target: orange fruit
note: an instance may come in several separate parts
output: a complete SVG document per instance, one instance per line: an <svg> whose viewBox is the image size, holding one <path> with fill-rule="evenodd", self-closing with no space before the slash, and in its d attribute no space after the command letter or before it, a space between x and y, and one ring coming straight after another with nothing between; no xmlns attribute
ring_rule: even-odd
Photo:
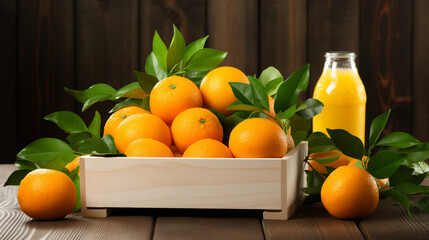
<svg viewBox="0 0 429 240"><path fill-rule="evenodd" d="M377 206L379 199L379 194L377 184L374 178L366 171L360 168L352 166L341 166L332 172L326 179L321 188L321 199L324 206L329 213L333 216L340 219L360 219L365 217L372 213Z"/></svg>
<svg viewBox="0 0 429 240"><path fill-rule="evenodd" d="M320 164L314 160L309 160L308 170L311 171L314 169L310 166L313 166L319 173L326 174L328 173L326 166L330 167L337 168L341 166L345 166L349 164L351 158L348 157L340 152L336 150L332 150L332 151L317 153L310 154L309 158L313 158L317 159L334 157L337 156L341 155L341 157L337 160L328 164Z"/></svg>
<svg viewBox="0 0 429 240"><path fill-rule="evenodd" d="M233 156L229 148L222 143L216 140L210 139L203 139L194 143L186 149L182 157L197 158L233 158Z"/></svg>
<svg viewBox="0 0 429 240"><path fill-rule="evenodd" d="M124 154L128 157L173 157L173 154L170 148L163 143L159 141L151 139L138 139L129 144Z"/></svg>
<svg viewBox="0 0 429 240"><path fill-rule="evenodd" d="M171 134L168 126L158 117L152 114L136 114L126 118L118 127L115 134L115 143L117 148L119 152L124 153L130 143L138 139L147 138L157 140L163 143L169 147L171 144Z"/></svg>
<svg viewBox="0 0 429 240"><path fill-rule="evenodd" d="M191 145L197 141L202 139L209 138L220 141L222 141L223 137L223 129L221 124L217 117L210 111L206 109L202 108L192 108L184 111L177 116L174 120L171 127L171 131L174 143L178 150L182 153Z"/></svg>
<svg viewBox="0 0 429 240"><path fill-rule="evenodd" d="M287 152L287 137L285 133L279 125L267 119L259 118L253 118L242 121L231 132L229 140L229 147L235 157L240 158L282 158Z"/></svg>
<svg viewBox="0 0 429 240"><path fill-rule="evenodd" d="M65 166L66 170L67 168L69 172L72 172L75 168L79 167L80 157L76 157L73 161L70 162ZM80 177L80 170L78 174Z"/></svg>
<svg viewBox="0 0 429 240"><path fill-rule="evenodd" d="M150 115L150 112L136 106L129 106L120 109L113 113L108 119L104 127L104 131L103 136L110 134L114 139L116 130L120 123L128 117L135 114L140 114L149 113Z"/></svg>
<svg viewBox="0 0 429 240"><path fill-rule="evenodd" d="M197 86L190 80L186 78L178 76L173 76L165 79L157 83L152 90L150 94L150 108L152 113L160 117L167 125L171 125L174 119L178 114L187 109L195 107L202 107L203 103L201 94Z"/></svg>
<svg viewBox="0 0 429 240"><path fill-rule="evenodd" d="M203 99L204 103L207 108L211 108L223 113L225 115L230 115L235 111L229 110L225 110L229 105L238 100L234 95L230 85L227 83L232 82L236 82L249 83L249 82L246 76L243 72L236 68L227 66L216 68L209 72L203 79L200 85L200 89Z"/></svg>
<svg viewBox="0 0 429 240"><path fill-rule="evenodd" d="M25 176L20 184L17 195L18 201L22 211L30 217L39 220L48 220L59 219L64 217L73 210L76 202L76 189L71 179L65 174L59 171L47 169L36 169Z"/></svg>

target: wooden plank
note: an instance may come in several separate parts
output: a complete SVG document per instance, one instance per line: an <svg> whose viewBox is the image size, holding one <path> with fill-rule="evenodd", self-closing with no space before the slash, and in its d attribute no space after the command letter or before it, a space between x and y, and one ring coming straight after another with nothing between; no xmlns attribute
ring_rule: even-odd
<svg viewBox="0 0 429 240"><path fill-rule="evenodd" d="M2 153L3 157L0 159L0 163L12 163L15 158L17 151L16 143L17 139L16 135L17 105L16 91L17 75L17 33L18 29L17 22L17 2L13 0L4 0L0 2L0 52L2 53L0 56L0 79L2 79L2 93L0 96L0 100L3 104L4 102L2 111L7 114L0 120L1 126L8 126L3 129L3 136L7 136L7 141L2 141L3 150Z"/></svg>
<svg viewBox="0 0 429 240"><path fill-rule="evenodd" d="M77 0L76 3L77 24L76 29L77 33L77 64L76 72L77 78L76 89L85 89L96 83L106 83L117 89L124 86L129 83L136 81L133 71L138 68L138 0L124 1L120 1L108 0L104 1L90 0ZM114 103L104 103L96 105L83 114L87 124L93 116L94 110L99 110L102 117L102 124L107 118L107 112L113 107ZM83 105L79 104L77 111L79 111Z"/></svg>
<svg viewBox="0 0 429 240"><path fill-rule="evenodd" d="M293 1L273 0L263 1L260 7L260 19L261 23L260 28L260 57L261 71L269 66L275 66L286 77L296 70L307 63L307 1Z"/></svg>
<svg viewBox="0 0 429 240"><path fill-rule="evenodd" d="M411 219L404 207L395 203L390 199L384 199L380 201L374 213L373 213L368 217L360 221L359 225L358 225L366 239L427 239L429 234L429 214L415 211L413 213L414 220Z"/></svg>
<svg viewBox="0 0 429 240"><path fill-rule="evenodd" d="M412 124L413 135L422 141L429 141L429 125L427 124L429 121L429 108L426 106L429 101L429 94L427 94L427 89L429 89L429 69L426 65L427 57L429 54L429 44L427 44L429 37L429 18L427 14L429 11L429 1L421 0L414 0L413 29L413 126Z"/></svg>
<svg viewBox="0 0 429 240"><path fill-rule="evenodd" d="M147 57L152 50L152 40L156 29L168 48L173 33L173 29L172 25L175 24L179 29L184 37L187 44L205 35L206 16L205 9L205 1L195 0L180 1L158 0L140 0L140 42L141 46L140 53L140 70L144 72L144 65Z"/></svg>
<svg viewBox="0 0 429 240"><path fill-rule="evenodd" d="M325 59L324 54L329 51L352 51L359 55L359 0L344 1L342 0L309 0L308 5L308 60L311 64L310 71L310 82L309 86L308 97L312 97L315 85L321 74L323 69Z"/></svg>
<svg viewBox="0 0 429 240"><path fill-rule="evenodd" d="M228 56L221 65L224 65L236 67L244 72L245 74L252 75L259 72L259 59L258 15L258 0L209 0L207 3L207 33L211 36L208 41L208 46L219 50L228 51Z"/></svg>
<svg viewBox="0 0 429 240"><path fill-rule="evenodd" d="M69 238L78 239L151 239L154 226L154 222L152 217L144 216L115 216L103 219L90 219L82 218L79 213L73 213L68 215L64 220L58 221L34 221L23 213L19 208L16 196L18 187L16 186L0 187L0 239L71 239ZM13 165L0 165L0 186L3 186L8 176L17 168Z"/></svg>
<svg viewBox="0 0 429 240"><path fill-rule="evenodd" d="M221 240L234 239L244 239L248 240L257 239L264 239L264 237L259 220L255 218L214 218L192 217L158 217L156 223L153 239L157 240L172 239L200 239L213 240L217 239Z"/></svg>
<svg viewBox="0 0 429 240"><path fill-rule="evenodd" d="M311 205L304 205L290 218L286 221L267 220L263 220L262 223L265 234L265 238L268 240L285 239L364 239L353 221L348 221L338 220L329 215L321 203Z"/></svg>
<svg viewBox="0 0 429 240"><path fill-rule="evenodd" d="M392 112L384 134L393 131L403 131L410 132L412 120L411 86L412 68L411 70L412 58L412 1L405 1L397 0L389 1L385 0L379 1L363 0L361 3L361 25L360 50L363 54L360 58L360 75L366 87L368 99L367 104L367 127L369 127L370 121L378 115L390 108Z"/></svg>
<svg viewBox="0 0 429 240"><path fill-rule="evenodd" d="M66 135L52 123L45 121L43 117L53 112L63 110L74 110L74 99L63 91L63 86L74 86L74 72L75 68L74 59L74 4L72 0L58 1L39 1L23 0L18 2L19 14L18 26L19 32L19 65L18 82L16 94L18 101L18 115L17 122L18 150L38 138L48 136L64 138Z"/></svg>

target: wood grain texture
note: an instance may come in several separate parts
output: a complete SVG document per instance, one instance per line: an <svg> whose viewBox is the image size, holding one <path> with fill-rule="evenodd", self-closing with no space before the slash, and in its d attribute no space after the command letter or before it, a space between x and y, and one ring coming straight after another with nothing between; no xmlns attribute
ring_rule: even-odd
<svg viewBox="0 0 429 240"><path fill-rule="evenodd" d="M429 1L421 0L414 0L413 21L413 126L412 124L413 135L422 141L429 141L429 125L427 124L429 121L429 107L428 109L429 96L427 93L427 89L429 89L429 69L426 64L429 54L429 46L428 42L429 36Z"/></svg>
<svg viewBox="0 0 429 240"><path fill-rule="evenodd" d="M129 83L136 81L133 71L138 69L138 0L123 1L105 0L101 1L95 0L76 0L76 29L77 49L76 88L80 90L85 89L96 83L106 83L117 89L124 86ZM94 110L100 110L103 125L107 117L107 112L113 107L113 103L104 102L103 104L98 104L83 114L86 122L89 122L93 115ZM79 113L82 106L80 103L77 110Z"/></svg>
<svg viewBox="0 0 429 240"><path fill-rule="evenodd" d="M82 218L79 213L73 213L68 215L64 220L50 221L34 221L20 210L16 196L18 187L16 186L0 187L0 239L4 240L21 239L47 239L51 240L64 239L152 239L152 235L154 224L153 218L146 216L115 216L103 219L90 219ZM13 165L0 165L0 186L3 186L8 176L17 168Z"/></svg>
<svg viewBox="0 0 429 240"><path fill-rule="evenodd" d="M352 51L359 55L359 0L351 0L347 1L339 0L309 0L308 5L308 60L311 65L310 70L310 82L309 86L308 97L312 97L315 85L321 74L323 69L325 59L324 54L329 51Z"/></svg>
<svg viewBox="0 0 429 240"><path fill-rule="evenodd" d="M228 52L228 57L221 63L223 65L236 67L248 75L252 75L259 72L259 61L258 12L258 0L208 0L207 5L207 32L210 36L208 43L209 47Z"/></svg>
<svg viewBox="0 0 429 240"><path fill-rule="evenodd" d="M259 220L250 218L214 218L192 217L161 217L157 219L153 237L154 240L175 239L179 240L184 239L228 240L228 239L235 240L245 239L246 240L251 240L255 239L262 240L264 237Z"/></svg>
<svg viewBox="0 0 429 240"><path fill-rule="evenodd" d="M8 104L3 104L3 112L7 113L7 117L3 117L0 122L3 126L7 126L3 132L3 136L8 136L7 140L3 138L2 139L1 143L3 147L3 156L0 160L0 163L11 163L16 153L16 143L17 139L16 134L17 108L17 100L16 96L17 86L17 71L18 69L17 58L17 1L13 0L4 0L0 2L0 71L0 78L2 81L2 94L0 94L0 101Z"/></svg>
<svg viewBox="0 0 429 240"><path fill-rule="evenodd" d="M370 121L378 115L391 108L392 112L384 133L385 134L392 131L403 131L410 132L411 128L412 118L411 78L412 72L411 66L412 60L412 1L388 0L377 1L363 0L361 3L361 24L360 49L361 53L360 62L360 69L361 77L366 87L368 99L367 104L367 127L369 127Z"/></svg>
<svg viewBox="0 0 429 240"><path fill-rule="evenodd" d="M429 231L429 214L416 211L412 213L415 220L411 219L404 207L395 203L390 199L384 199L380 201L378 206L374 212L368 217L360 221L359 225L358 225L366 239L428 239Z"/></svg>
<svg viewBox="0 0 429 240"><path fill-rule="evenodd" d="M294 71L301 67L307 63L307 1L302 1L290 0L286 1L282 0L268 0L260 4L260 59L261 71L270 66L275 66L286 78Z"/></svg>
<svg viewBox="0 0 429 240"><path fill-rule="evenodd" d="M19 35L19 62L18 85L16 96L19 101L17 107L18 111L17 128L16 136L18 136L18 150L38 138L48 136L65 137L65 134L52 123L45 121L43 117L53 112L61 110L74 110L74 101L71 96L65 93L62 86L73 86L75 74L74 55L74 25L73 0L57 1L41 0L37 1L27 0L18 1L19 15L18 23Z"/></svg>
<svg viewBox="0 0 429 240"><path fill-rule="evenodd" d="M152 50L152 41L155 30L159 33L161 37L168 47L170 43L173 33L173 23L177 26L181 32L187 44L188 44L195 40L205 36L206 14L205 1L197 0L178 1L172 0L140 0L140 49L140 68L143 72L146 59Z"/></svg>
<svg viewBox="0 0 429 240"><path fill-rule="evenodd" d="M86 203L88 208L119 207L165 208L193 208L216 209L254 209L281 210L281 159L241 159L237 160L223 159L180 159L160 158L156 159L144 158L112 158L82 157L81 161L85 163L81 169L84 173L85 177L81 183L86 191Z"/></svg>
<svg viewBox="0 0 429 240"><path fill-rule="evenodd" d="M265 238L268 240L293 239L364 239L353 221L344 221L335 219L326 211L321 203L317 204L309 205L304 205L290 218L286 221L267 220L263 220L262 223L265 234Z"/></svg>

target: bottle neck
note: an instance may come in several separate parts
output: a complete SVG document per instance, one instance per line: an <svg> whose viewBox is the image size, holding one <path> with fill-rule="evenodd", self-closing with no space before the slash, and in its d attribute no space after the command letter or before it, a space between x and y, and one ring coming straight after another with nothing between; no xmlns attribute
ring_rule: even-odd
<svg viewBox="0 0 429 240"><path fill-rule="evenodd" d="M325 70L328 69L332 70L341 69L357 70L356 65L354 59L354 57L326 57L324 68Z"/></svg>

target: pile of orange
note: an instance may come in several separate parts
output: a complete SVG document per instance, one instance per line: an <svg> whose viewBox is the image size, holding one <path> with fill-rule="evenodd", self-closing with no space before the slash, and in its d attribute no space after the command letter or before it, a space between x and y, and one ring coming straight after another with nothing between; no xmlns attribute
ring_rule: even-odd
<svg viewBox="0 0 429 240"><path fill-rule="evenodd" d="M190 80L179 76L171 76L157 83L150 93L150 112L136 106L125 107L112 114L107 121L104 128L104 135L110 134L114 138L118 151L129 157L186 157L209 158L232 158L283 157L288 150L288 136L276 122L260 118L256 118L245 120L237 125L230 134L228 147L224 143L224 129L218 117L208 109L213 109L222 113L226 116L231 115L234 111L226 110L229 105L237 100L228 82L240 82L249 84L247 77L242 71L233 67L218 67L207 74L202 81L200 87ZM275 114L273 110L274 100L270 97L270 114Z"/></svg>

